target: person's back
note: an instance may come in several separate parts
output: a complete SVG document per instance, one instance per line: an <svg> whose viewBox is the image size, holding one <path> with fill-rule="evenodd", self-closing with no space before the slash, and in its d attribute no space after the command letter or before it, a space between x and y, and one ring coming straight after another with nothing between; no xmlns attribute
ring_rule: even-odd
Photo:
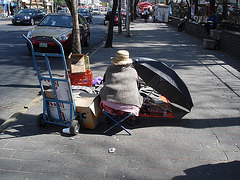
<svg viewBox="0 0 240 180"><path fill-rule="evenodd" d="M101 99L104 100L122 104L126 104L133 105L140 107L141 107L141 99L139 96L138 89L137 85L138 77L136 70L130 65L122 65L118 66L114 65L110 65L107 69L105 73L104 80L104 87L101 89L100 94Z"/></svg>
<svg viewBox="0 0 240 180"><path fill-rule="evenodd" d="M216 27L216 26L218 22L218 17L216 13L210 12L209 14L208 21L210 22L210 26L212 27Z"/></svg>
<svg viewBox="0 0 240 180"><path fill-rule="evenodd" d="M101 100L101 104L102 106L106 105L117 110L124 111L127 109L127 112L133 112L137 117L143 102L143 98L140 94L138 88L138 76L137 71L133 68L132 63L132 59L130 59L128 51L123 50L119 50L117 53L115 58L112 58L113 65L109 65L104 75L103 82L103 86L99 93Z"/></svg>
<svg viewBox="0 0 240 180"><path fill-rule="evenodd" d="M210 12L209 11L209 16L207 20L207 22L204 26L209 36L210 32L210 29L215 29L217 25L218 21L218 17L216 13Z"/></svg>
<svg viewBox="0 0 240 180"><path fill-rule="evenodd" d="M215 13L214 12L213 19L213 26L216 26L218 22L218 15Z"/></svg>

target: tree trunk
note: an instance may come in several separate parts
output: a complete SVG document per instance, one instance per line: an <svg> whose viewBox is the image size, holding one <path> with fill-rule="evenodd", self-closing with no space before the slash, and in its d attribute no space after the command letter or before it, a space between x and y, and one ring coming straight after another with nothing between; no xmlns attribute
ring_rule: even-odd
<svg viewBox="0 0 240 180"><path fill-rule="evenodd" d="M222 4L223 8L222 18L225 19L227 16L227 10L228 12L227 5L227 0L223 0Z"/></svg>
<svg viewBox="0 0 240 180"><path fill-rule="evenodd" d="M20 5L20 0L17 0L17 5L18 9L17 7L17 14L19 12L21 8Z"/></svg>
<svg viewBox="0 0 240 180"><path fill-rule="evenodd" d="M134 13L133 11L134 15L134 19L138 18L137 17L137 12L136 8L137 10L137 5L139 1L140 0L135 0L134 3Z"/></svg>
<svg viewBox="0 0 240 180"><path fill-rule="evenodd" d="M120 13L118 13L118 20L119 18L118 25L118 34L122 34L122 14ZM121 0L117 0L119 1L118 5L119 4L118 8L118 12L121 12Z"/></svg>
<svg viewBox="0 0 240 180"><path fill-rule="evenodd" d="M191 17L191 12L190 1L188 0L186 0L187 4L187 18L190 19Z"/></svg>
<svg viewBox="0 0 240 180"><path fill-rule="evenodd" d="M194 0L195 7L195 11L194 14L197 15L198 15L198 0Z"/></svg>
<svg viewBox="0 0 240 180"><path fill-rule="evenodd" d="M130 21L133 22L134 16L133 4L133 0L129 0L130 4L130 10L131 16L130 17Z"/></svg>
<svg viewBox="0 0 240 180"><path fill-rule="evenodd" d="M81 48L80 31L79 26L78 15L76 3L76 0L65 0L66 3L71 13L73 23L72 38L73 36L72 47L72 53L75 54L81 54Z"/></svg>
<svg viewBox="0 0 240 180"><path fill-rule="evenodd" d="M114 20L115 14L116 16L116 11L118 4L118 0L113 0L113 5L112 12L110 16L109 22L108 33L106 42L105 47L106 48L112 48L113 32Z"/></svg>
<svg viewBox="0 0 240 180"><path fill-rule="evenodd" d="M210 0L210 11L211 11L215 13L215 0Z"/></svg>

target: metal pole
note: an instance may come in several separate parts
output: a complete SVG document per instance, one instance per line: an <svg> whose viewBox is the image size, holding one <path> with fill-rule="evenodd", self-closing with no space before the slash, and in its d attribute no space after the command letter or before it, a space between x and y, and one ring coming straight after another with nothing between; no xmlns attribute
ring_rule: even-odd
<svg viewBox="0 0 240 180"><path fill-rule="evenodd" d="M129 0L127 0L127 4L126 15L126 37L130 37L130 33L129 30L130 32L129 27Z"/></svg>

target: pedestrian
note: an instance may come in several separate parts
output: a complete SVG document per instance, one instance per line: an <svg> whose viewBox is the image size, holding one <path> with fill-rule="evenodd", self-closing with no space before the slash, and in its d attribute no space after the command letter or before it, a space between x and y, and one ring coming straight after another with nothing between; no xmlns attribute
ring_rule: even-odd
<svg viewBox="0 0 240 180"><path fill-rule="evenodd" d="M116 53L116 57L111 58L112 65L108 66L103 78L103 86L99 94L101 98L101 102L100 104L102 108L109 112L113 114L122 115L126 113L126 112L135 114L131 118L132 122L134 123L141 107L143 102L143 97L140 95L138 87L139 83L138 75L132 64L132 59L129 58L129 52L126 50L120 50Z"/></svg>
<svg viewBox="0 0 240 180"><path fill-rule="evenodd" d="M149 12L147 8L145 8L143 13L145 20L146 23L149 17Z"/></svg>
<svg viewBox="0 0 240 180"><path fill-rule="evenodd" d="M209 36L210 34L210 29L215 29L217 25L218 21L218 17L216 13L213 13L212 11L210 12L209 13L209 17L208 15L207 23L204 24L204 26L208 34Z"/></svg>
<svg viewBox="0 0 240 180"><path fill-rule="evenodd" d="M180 19L180 23L178 25L178 31L184 31L185 29L185 23L187 20L187 16L183 17L185 18Z"/></svg>

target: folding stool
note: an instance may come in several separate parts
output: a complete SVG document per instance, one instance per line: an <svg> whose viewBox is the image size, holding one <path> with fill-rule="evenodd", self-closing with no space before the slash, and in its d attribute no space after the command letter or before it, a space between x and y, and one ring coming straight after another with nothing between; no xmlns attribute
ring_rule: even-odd
<svg viewBox="0 0 240 180"><path fill-rule="evenodd" d="M133 114L132 112L128 114L128 115L124 117L120 120L118 121L114 119L111 115L117 115L119 114L111 114L107 112L107 111L103 109L104 110L102 110L104 114L112 120L115 124L113 125L109 128L103 132L104 134L110 130L114 127L118 125L120 127L124 130L130 135L132 134L124 127L124 126L119 123L121 123L126 120L130 125L134 125L129 121L127 120L129 117L133 115ZM121 116L117 116L119 117Z"/></svg>

